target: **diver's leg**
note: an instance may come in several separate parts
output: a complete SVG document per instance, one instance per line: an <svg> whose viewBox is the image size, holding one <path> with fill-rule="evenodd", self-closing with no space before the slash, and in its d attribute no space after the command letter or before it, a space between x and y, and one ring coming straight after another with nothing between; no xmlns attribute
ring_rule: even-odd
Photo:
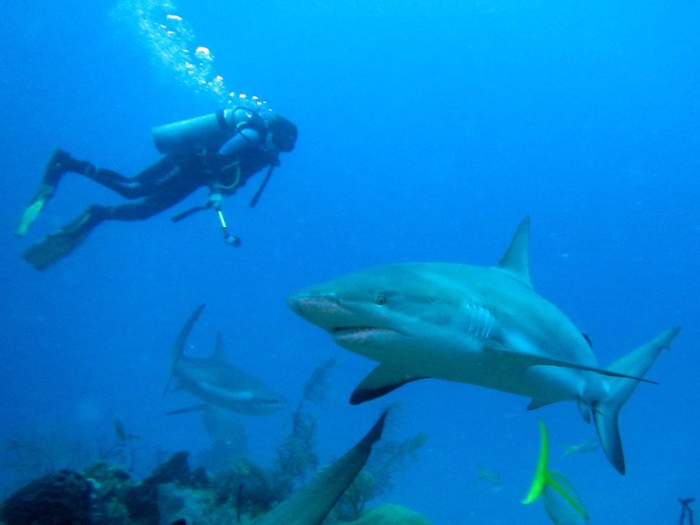
<svg viewBox="0 0 700 525"><path fill-rule="evenodd" d="M77 160L71 157L69 153L60 149L56 149L47 163L42 180L41 187L33 197L23 213L21 220L14 234L20 236L24 236L30 226L53 195L60 180L64 174L68 172L83 173L95 168L89 162Z"/></svg>
<svg viewBox="0 0 700 525"><path fill-rule="evenodd" d="M77 247L97 225L106 220L131 221L143 220L161 212L187 197L200 186L195 177L180 177L172 179L161 185L155 193L136 203L109 207L94 205L90 207L78 218L54 234L48 236L32 246L23 254L24 258L38 270L43 270L67 255Z"/></svg>
<svg viewBox="0 0 700 525"><path fill-rule="evenodd" d="M129 199L136 199L150 194L164 181L178 177L179 168L177 163L171 156L166 156L133 178L129 178L115 171L95 166L89 162L76 160L63 150L57 149L47 164L40 189L34 196L25 210L15 233L19 236L24 236L45 205L55 192L56 187L64 173L71 172L85 176Z"/></svg>
<svg viewBox="0 0 700 525"><path fill-rule="evenodd" d="M113 207L94 205L85 210L80 216L54 234L49 235L27 249L23 254L23 258L38 270L43 270L69 254L82 243L91 231L99 224L105 220L139 220L148 217L156 212L152 209L138 202L138 204L124 205Z"/></svg>
<svg viewBox="0 0 700 525"><path fill-rule="evenodd" d="M201 185L196 179L185 176L173 178L160 183L158 187L148 196L138 202L111 207L107 209L107 220L130 221L135 221L147 219L165 210L170 208L190 195Z"/></svg>
<svg viewBox="0 0 700 525"><path fill-rule="evenodd" d="M72 172L82 174L91 169L95 169L89 161L81 161L74 158L67 152L61 149L56 149L46 166L43 179L43 184L47 185L56 186L65 173Z"/></svg>
<svg viewBox="0 0 700 525"><path fill-rule="evenodd" d="M137 175L132 178L127 177L115 171L99 167L87 170L83 174L92 180L118 193L122 196L129 199L134 199L146 196L153 192L157 186L172 177L177 177L177 173L179 169L176 162L170 157L166 156Z"/></svg>

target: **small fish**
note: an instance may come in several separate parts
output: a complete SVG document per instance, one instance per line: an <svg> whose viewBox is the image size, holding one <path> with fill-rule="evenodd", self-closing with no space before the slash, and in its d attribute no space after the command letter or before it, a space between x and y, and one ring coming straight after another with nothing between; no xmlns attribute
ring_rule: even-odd
<svg viewBox="0 0 700 525"><path fill-rule="evenodd" d="M216 345L213 354L207 359L188 357L184 355L185 344L194 324L206 305L200 305L185 323L173 347L169 379L165 389L166 394L173 379L177 380L178 387L202 399L206 403L170 412L170 414L179 414L203 409L210 405L221 407L237 413L252 415L268 415L288 407L288 401L260 381L228 363L225 356L221 334L217 333Z"/></svg>
<svg viewBox="0 0 700 525"><path fill-rule="evenodd" d="M475 481L477 483L485 482L491 485L500 487L501 483L501 478L499 473L495 471L490 471L486 469L481 465L477 465L477 475Z"/></svg>
<svg viewBox="0 0 700 525"><path fill-rule="evenodd" d="M119 442L123 443L129 441L135 440L140 438L140 436L132 434L126 432L123 422L119 419L114 419L114 428L116 436Z"/></svg>
<svg viewBox="0 0 700 525"><path fill-rule="evenodd" d="M567 457L573 454L589 453L597 450L599 446L598 438L591 438L579 444L570 444L564 445L565 449L561 457Z"/></svg>
<svg viewBox="0 0 700 525"><path fill-rule="evenodd" d="M562 474L548 469L549 452L549 442L547 430L545 425L540 419L539 423L541 442L537 467L530 491L522 503L530 504L537 500L541 494L545 508L550 518L555 525L583 525L589 522L589 517L578 494L569 480Z"/></svg>

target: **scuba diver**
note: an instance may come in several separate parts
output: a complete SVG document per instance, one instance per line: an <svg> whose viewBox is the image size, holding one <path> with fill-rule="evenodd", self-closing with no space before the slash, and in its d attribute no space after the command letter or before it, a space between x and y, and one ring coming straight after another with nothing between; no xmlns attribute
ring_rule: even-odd
<svg viewBox="0 0 700 525"><path fill-rule="evenodd" d="M251 176L267 167L266 174L250 203L251 207L255 206L275 167L279 165L279 153L293 151L297 137L297 127L292 122L268 109L261 109L245 100L232 107L204 116L154 128L152 132L156 147L164 156L157 162L132 178L72 157L69 153L57 148L47 165L40 189L25 210L15 234L22 237L56 190L58 184L64 174L70 172L84 176L116 192L127 199L142 199L138 202L114 206L91 205L75 220L27 249L22 256L38 270L43 270L74 250L97 225L106 220L131 221L144 220L173 206L204 186L209 187L209 199L205 205L197 206L171 218L175 223L198 211L211 208L216 211L226 242L234 247L240 245L240 239L230 234L221 209L223 197L233 195Z"/></svg>

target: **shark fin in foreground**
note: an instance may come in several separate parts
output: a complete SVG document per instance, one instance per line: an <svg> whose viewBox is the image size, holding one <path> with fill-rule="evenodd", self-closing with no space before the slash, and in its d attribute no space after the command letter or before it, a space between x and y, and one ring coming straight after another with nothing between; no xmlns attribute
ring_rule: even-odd
<svg viewBox="0 0 700 525"><path fill-rule="evenodd" d="M385 410L369 432L353 447L343 456L331 465L319 471L306 485L259 520L255 521L252 525L320 525L362 469L369 457L373 446L381 437L389 410Z"/></svg>
<svg viewBox="0 0 700 525"><path fill-rule="evenodd" d="M549 454L549 442L547 430L545 425L540 419L539 423L541 443L537 467L530 491L522 503L531 504L541 496L543 497L545 508L552 521L557 525L573 525L587 523L589 518L580 498L570 482L563 474L549 470L548 466Z"/></svg>

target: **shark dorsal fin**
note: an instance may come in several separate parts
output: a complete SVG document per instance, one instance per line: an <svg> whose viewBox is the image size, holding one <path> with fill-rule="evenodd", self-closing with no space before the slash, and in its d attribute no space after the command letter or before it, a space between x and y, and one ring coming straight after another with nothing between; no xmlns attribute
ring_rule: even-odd
<svg viewBox="0 0 700 525"><path fill-rule="evenodd" d="M209 360L223 363L227 362L224 344L223 343L223 337L220 331L217 331L215 345L214 350Z"/></svg>
<svg viewBox="0 0 700 525"><path fill-rule="evenodd" d="M178 362L184 355L184 350L187 339L194 325L197 321L201 313L205 307L204 303L195 309L182 328L173 347L171 358L169 376L164 391L164 396L169 391Z"/></svg>
<svg viewBox="0 0 700 525"><path fill-rule="evenodd" d="M497 265L501 269L506 271L528 286L532 287L529 270L529 247L530 225L530 217L526 216L521 222L514 235L509 246Z"/></svg>

